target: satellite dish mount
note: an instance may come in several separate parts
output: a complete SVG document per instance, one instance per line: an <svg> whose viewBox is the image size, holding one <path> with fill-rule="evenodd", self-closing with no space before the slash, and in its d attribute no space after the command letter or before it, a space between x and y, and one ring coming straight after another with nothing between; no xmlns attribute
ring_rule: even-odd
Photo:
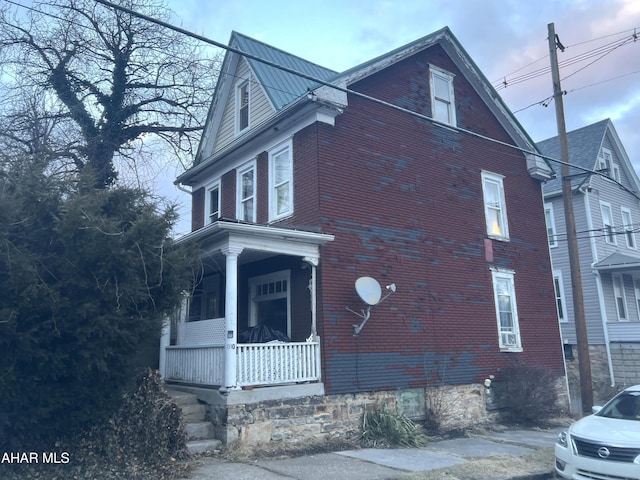
<svg viewBox="0 0 640 480"><path fill-rule="evenodd" d="M396 287L395 283L386 286L386 289L390 291L383 297L382 294L382 289L378 281L371 277L364 276L357 279L355 283L355 289L361 299L366 305L366 309L361 309L361 311L357 312L348 307L346 309L362 318L364 320L358 325L354 323L354 336L358 336L370 317L372 307L379 304L383 301L390 295L396 291Z"/></svg>

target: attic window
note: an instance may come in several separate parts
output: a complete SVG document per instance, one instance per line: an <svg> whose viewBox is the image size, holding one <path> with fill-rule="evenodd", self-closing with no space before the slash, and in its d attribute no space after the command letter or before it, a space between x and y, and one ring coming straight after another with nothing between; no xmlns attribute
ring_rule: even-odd
<svg viewBox="0 0 640 480"><path fill-rule="evenodd" d="M600 155L599 162L599 169L603 170L607 170L607 175L614 180L620 182L620 172L618 164L614 163L612 154L611 150L606 148L602 148Z"/></svg>
<svg viewBox="0 0 640 480"><path fill-rule="evenodd" d="M432 118L441 122L454 126L456 125L455 104L453 82L454 75L431 65L430 65L430 88L432 112Z"/></svg>
<svg viewBox="0 0 640 480"><path fill-rule="evenodd" d="M249 81L244 81L238 86L237 91L237 122L238 132L242 132L249 127Z"/></svg>

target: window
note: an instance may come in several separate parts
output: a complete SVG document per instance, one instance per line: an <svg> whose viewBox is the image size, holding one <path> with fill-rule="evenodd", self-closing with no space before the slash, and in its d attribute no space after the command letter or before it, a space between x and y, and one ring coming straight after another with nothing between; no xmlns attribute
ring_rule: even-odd
<svg viewBox="0 0 640 480"><path fill-rule="evenodd" d="M566 315L564 295L564 291L562 275L562 271L554 271L553 274L554 287L558 317L560 322L567 322L568 320Z"/></svg>
<svg viewBox="0 0 640 480"><path fill-rule="evenodd" d="M501 350L514 351L522 351L519 329L514 282L515 273L498 270L492 271L495 304L499 336L499 345Z"/></svg>
<svg viewBox="0 0 640 480"><path fill-rule="evenodd" d="M615 181L620 182L620 170L618 164L614 163L612 154L611 150L606 148L602 148L599 158L598 163L599 169L603 170L607 170L606 174Z"/></svg>
<svg viewBox="0 0 640 480"><path fill-rule="evenodd" d="M509 238L505 200L503 184L503 177L498 175L487 172L482 172L482 183L487 232L489 237L505 240Z"/></svg>
<svg viewBox="0 0 640 480"><path fill-rule="evenodd" d="M625 234L626 243L628 248L632 249L636 249L636 245L635 238L633 222L631 212L628 208L622 207L621 208L622 221Z"/></svg>
<svg viewBox="0 0 640 480"><path fill-rule="evenodd" d="M238 85L236 92L236 100L237 116L236 114L237 132L240 133L249 127L249 109L250 101L249 82L245 81Z"/></svg>
<svg viewBox="0 0 640 480"><path fill-rule="evenodd" d="M265 325L290 337L290 271L286 270L265 275L254 277L249 280L250 292L249 306L250 306L250 326Z"/></svg>
<svg viewBox="0 0 640 480"><path fill-rule="evenodd" d="M255 222L255 167L253 164L239 171L237 188L238 194L237 216L239 220L251 222Z"/></svg>
<svg viewBox="0 0 640 480"><path fill-rule="evenodd" d="M616 245L616 238L611 207L609 204L601 202L601 210L603 226L603 231L606 243Z"/></svg>
<svg viewBox="0 0 640 480"><path fill-rule="evenodd" d="M454 126L456 125L455 105L454 98L453 80L454 76L450 73L444 71L434 66L430 66L430 89L432 109L432 118L441 122Z"/></svg>
<svg viewBox="0 0 640 480"><path fill-rule="evenodd" d="M270 163L270 219L276 219L281 218L293 212L292 161L291 148L289 144L282 148L276 149L270 153L269 159Z"/></svg>
<svg viewBox="0 0 640 480"><path fill-rule="evenodd" d="M638 318L640 318L640 277L634 276L633 279L636 308L636 313L637 311Z"/></svg>
<svg viewBox="0 0 640 480"><path fill-rule="evenodd" d="M217 184L207 188L207 215L209 223L214 223L219 219L220 215L220 191L219 184L215 183Z"/></svg>
<svg viewBox="0 0 640 480"><path fill-rule="evenodd" d="M613 287L616 306L617 313L619 321L624 321L628 320L624 287L624 280L622 274L612 274Z"/></svg>
<svg viewBox="0 0 640 480"><path fill-rule="evenodd" d="M552 203L545 203L545 219L547 231L548 241L550 247L557 247L557 241L556 234L555 221L553 207Z"/></svg>

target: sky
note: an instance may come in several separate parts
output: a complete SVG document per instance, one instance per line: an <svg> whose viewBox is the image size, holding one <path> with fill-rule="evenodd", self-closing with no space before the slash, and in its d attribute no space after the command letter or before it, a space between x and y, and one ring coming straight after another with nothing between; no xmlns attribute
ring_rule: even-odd
<svg viewBox="0 0 640 480"><path fill-rule="evenodd" d="M568 132L610 117L635 170L640 173L640 0L367 0L286 1L282 0L168 0L169 7L175 12L175 25L225 44L234 30L333 70L343 71L448 26L535 142L558 135L554 104L546 99L552 96L553 88L549 69L548 24L552 22L565 50L558 53L562 88L568 92L564 97L565 122ZM190 202L185 196L169 189L166 194L182 203L182 221L177 230L188 231ZM634 28L639 37L633 42Z"/></svg>

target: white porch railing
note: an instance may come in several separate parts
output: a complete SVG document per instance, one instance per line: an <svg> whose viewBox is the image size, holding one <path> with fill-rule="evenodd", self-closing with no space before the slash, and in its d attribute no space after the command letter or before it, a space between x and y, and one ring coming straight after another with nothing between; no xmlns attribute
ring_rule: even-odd
<svg viewBox="0 0 640 480"><path fill-rule="evenodd" d="M171 380L176 380L190 383L206 385L223 385L224 381L224 345L198 345L194 346L170 346L166 347L165 368L165 378Z"/></svg>
<svg viewBox="0 0 640 480"><path fill-rule="evenodd" d="M319 342L295 342L289 343L236 344L236 386L242 386L285 384L320 381L320 349ZM177 335L178 345L164 345L164 369L163 374L166 379L196 384L222 386L225 380L225 363L224 318L213 319L179 324Z"/></svg>
<svg viewBox="0 0 640 480"><path fill-rule="evenodd" d="M293 343L240 344L236 347L236 377L238 386L257 385L265 385L316 381L320 380L319 361L319 342L295 342Z"/></svg>

